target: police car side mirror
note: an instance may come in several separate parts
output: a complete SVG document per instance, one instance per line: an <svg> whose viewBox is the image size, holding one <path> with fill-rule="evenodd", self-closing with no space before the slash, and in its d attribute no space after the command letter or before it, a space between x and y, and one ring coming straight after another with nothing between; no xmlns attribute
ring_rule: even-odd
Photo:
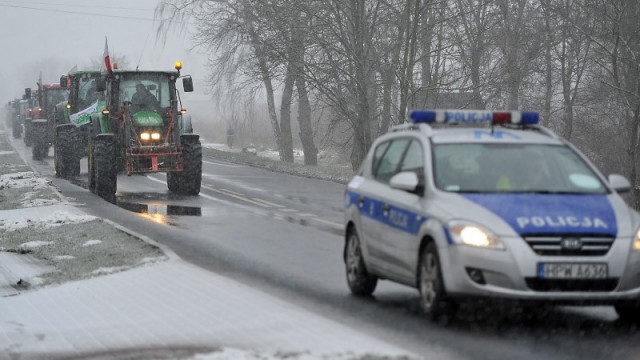
<svg viewBox="0 0 640 360"><path fill-rule="evenodd" d="M609 184L611 188L620 193L622 193L629 192L631 189L631 185L627 178L621 175L617 174L610 174L608 177Z"/></svg>
<svg viewBox="0 0 640 360"><path fill-rule="evenodd" d="M407 171L405 172L401 172L395 175L391 178L389 183L391 188L411 192L415 192L418 188L419 184L419 180L417 175L415 172Z"/></svg>

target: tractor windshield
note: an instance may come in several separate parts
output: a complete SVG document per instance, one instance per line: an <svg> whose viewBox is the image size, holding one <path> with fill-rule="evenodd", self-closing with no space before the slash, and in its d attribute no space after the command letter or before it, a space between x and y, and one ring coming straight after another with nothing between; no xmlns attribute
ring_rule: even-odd
<svg viewBox="0 0 640 360"><path fill-rule="evenodd" d="M161 114L164 113L163 109L169 108L171 98L169 88L170 78L170 74L162 73L142 73L124 74L119 85L120 97L121 101L130 101L133 114L140 111L153 111Z"/></svg>
<svg viewBox="0 0 640 360"><path fill-rule="evenodd" d="M47 108L48 107L53 106L59 103L64 101L68 99L69 90L67 89L62 88L58 89L50 89L46 91L46 99L45 99Z"/></svg>
<svg viewBox="0 0 640 360"><path fill-rule="evenodd" d="M78 105L79 109L83 109L87 108L102 98L102 94L97 91L96 82L96 78L85 75L80 80L78 86Z"/></svg>

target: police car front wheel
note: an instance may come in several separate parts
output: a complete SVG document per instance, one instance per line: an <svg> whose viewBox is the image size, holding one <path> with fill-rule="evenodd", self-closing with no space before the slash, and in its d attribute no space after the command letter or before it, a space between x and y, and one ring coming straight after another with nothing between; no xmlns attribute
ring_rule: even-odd
<svg viewBox="0 0 640 360"><path fill-rule="evenodd" d="M442 278L438 254L435 244L431 242L423 250L421 254L419 272L418 286L420 294L420 303L422 309L429 319L434 320L438 320L444 316L450 317L454 315L455 309L455 304L450 300L446 298L446 294Z"/></svg>
<svg viewBox="0 0 640 360"><path fill-rule="evenodd" d="M347 239L345 259L347 280L349 288L354 295L361 296L370 296L374 291L377 285L377 278L369 273L366 268L363 258L359 237L355 229L351 229L348 235Z"/></svg>

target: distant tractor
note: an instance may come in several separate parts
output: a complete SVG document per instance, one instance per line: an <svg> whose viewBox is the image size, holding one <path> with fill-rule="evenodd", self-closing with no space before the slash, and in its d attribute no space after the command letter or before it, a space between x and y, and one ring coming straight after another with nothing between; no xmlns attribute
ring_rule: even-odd
<svg viewBox="0 0 640 360"><path fill-rule="evenodd" d="M38 107L37 111L33 111L33 118L31 122L32 156L33 160L40 160L47 157L50 145L54 143L56 126L54 116L56 104L67 100L69 91L58 84L38 84Z"/></svg>
<svg viewBox="0 0 640 360"><path fill-rule="evenodd" d="M16 99L9 102L7 110L7 124L11 126L12 130L12 134L15 139L20 139L22 135L22 117L20 114L20 99Z"/></svg>
<svg viewBox="0 0 640 360"><path fill-rule="evenodd" d="M31 146L33 141L32 138L32 129L31 122L34 116L34 110L37 114L38 110L37 97L37 91L32 91L31 88L26 88L23 97L23 101L20 102L20 111L21 119L24 130L24 137L23 139L26 146Z"/></svg>
<svg viewBox="0 0 640 360"><path fill-rule="evenodd" d="M67 100L57 104L55 108L55 115L54 142L55 156L54 160L56 175L63 178L69 178L80 174L80 159L88 153L87 143L92 114L99 114L105 106L104 95L96 89L96 80L102 76L99 71L75 71L60 77L60 86L67 89L69 93Z"/></svg>
<svg viewBox="0 0 640 360"><path fill-rule="evenodd" d="M193 92L193 84L191 76L180 76L181 63L177 62L175 71L142 71L114 70L98 82L98 91L106 90L106 106L101 113L92 115L89 139L89 189L110 202L115 202L118 171L125 171L129 174L144 173L166 172L169 191L183 195L197 195L200 191L202 167L202 152L199 136L188 132L190 127L183 118L184 111L175 82L181 77L184 91Z"/></svg>

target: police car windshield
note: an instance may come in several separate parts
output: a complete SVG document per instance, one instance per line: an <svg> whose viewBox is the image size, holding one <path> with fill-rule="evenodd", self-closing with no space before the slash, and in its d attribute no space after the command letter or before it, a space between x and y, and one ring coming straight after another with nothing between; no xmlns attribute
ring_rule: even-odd
<svg viewBox="0 0 640 360"><path fill-rule="evenodd" d="M607 192L606 188L589 166L573 151L565 145L533 144L458 143L448 144L438 144L434 146L434 180L439 189L452 192L527 193L560 193L583 194L602 194Z"/></svg>

